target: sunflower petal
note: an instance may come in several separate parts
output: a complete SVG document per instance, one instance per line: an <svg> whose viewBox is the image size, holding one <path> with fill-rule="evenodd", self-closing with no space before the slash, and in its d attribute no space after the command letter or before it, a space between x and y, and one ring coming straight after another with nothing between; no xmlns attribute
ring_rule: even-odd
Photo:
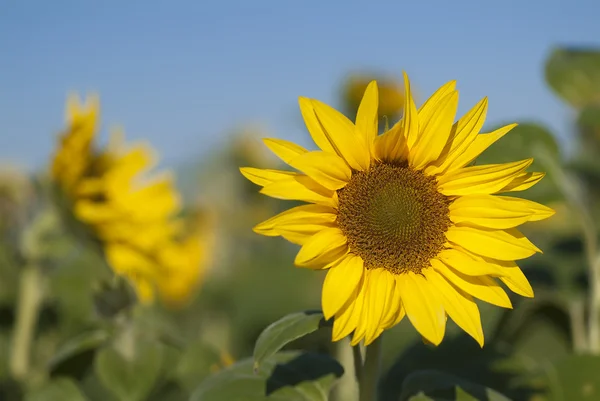
<svg viewBox="0 0 600 401"><path fill-rule="evenodd" d="M378 89L376 81L371 81L368 85L366 89L356 115L356 128L358 136L363 138L366 149L371 149L378 134L378 108L379 98Z"/></svg>
<svg viewBox="0 0 600 401"><path fill-rule="evenodd" d="M417 170L421 170L430 163L437 161L448 141L458 106L458 92L453 91L440 100L433 111L428 118L424 120L419 115L419 128L420 134L409 155L409 161L412 167Z"/></svg>
<svg viewBox="0 0 600 401"><path fill-rule="evenodd" d="M456 85L456 81L452 80L443 85L426 100L421 106L418 110L418 116L420 120L428 120L435 111L439 101L449 94L455 91Z"/></svg>
<svg viewBox="0 0 600 401"><path fill-rule="evenodd" d="M522 271L518 266L513 267L506 267L507 275L500 278L505 285L513 292L522 296L531 298L534 297L534 293L533 289L531 285Z"/></svg>
<svg viewBox="0 0 600 401"><path fill-rule="evenodd" d="M528 159L517 162L467 167L439 177L438 182L439 191L446 196L460 196L482 194L489 194L497 192L503 188L515 178L515 176L527 168L533 161L533 159Z"/></svg>
<svg viewBox="0 0 600 401"><path fill-rule="evenodd" d="M400 291L404 308L409 319L418 332L431 343L437 345L441 343L445 333L446 315L438 296L430 285L423 276L411 272L396 276L396 282Z"/></svg>
<svg viewBox="0 0 600 401"><path fill-rule="evenodd" d="M402 121L399 121L389 130L375 138L374 153L375 157L379 160L391 162L406 159L408 154L408 149L405 137L402 131Z"/></svg>
<svg viewBox="0 0 600 401"><path fill-rule="evenodd" d="M296 200L336 207L337 205L337 196L335 192L324 187L316 182L310 177L303 175L295 175L284 179L276 181L265 186L259 193L278 199L292 200Z"/></svg>
<svg viewBox="0 0 600 401"><path fill-rule="evenodd" d="M471 296L454 286L433 269L425 269L424 274L427 279L435 289L442 299L443 305L446 312L458 326L475 339L482 348L484 344L484 335L479 310L477 305Z"/></svg>
<svg viewBox="0 0 600 401"><path fill-rule="evenodd" d="M511 301L505 292L495 280L487 276L479 276L475 277L465 275L450 268L442 262L432 258L431 263L432 267L454 285L474 297L494 305L506 308L512 308Z"/></svg>
<svg viewBox="0 0 600 401"><path fill-rule="evenodd" d="M339 228L326 228L313 236L304 244L296 256L295 261L296 266L315 268L320 268L329 263L334 262L347 253L347 239Z"/></svg>
<svg viewBox="0 0 600 401"><path fill-rule="evenodd" d="M328 320L341 310L343 306L355 300L358 290L360 289L359 285L363 277L364 267L363 261L359 256L349 255L342 259L328 270L323 286L322 295L322 307L324 316Z"/></svg>
<svg viewBox="0 0 600 401"><path fill-rule="evenodd" d="M520 198L496 196L490 195L474 195L460 197L453 202L449 208L450 213L449 216L452 222L457 223L465 222L479 226L496 229L505 229L515 227L528 221L539 220L549 217L554 213L552 209L546 207L535 202Z"/></svg>
<svg viewBox="0 0 600 401"><path fill-rule="evenodd" d="M292 142L284 140L272 138L263 138L263 141L268 148L277 156L283 161L288 164L291 160L300 155L308 152L305 148Z"/></svg>
<svg viewBox="0 0 600 401"><path fill-rule="evenodd" d="M476 260L458 249L444 249L438 254L437 258L461 273L470 276L480 276L484 275L503 276L509 274L497 265L489 264L482 260Z"/></svg>
<svg viewBox="0 0 600 401"><path fill-rule="evenodd" d="M311 99L303 97L299 97L299 106L306 126L314 142L321 150L332 153L337 153L329 139L315 112L314 106Z"/></svg>
<svg viewBox="0 0 600 401"><path fill-rule="evenodd" d="M318 229L313 234L328 226L326 225L334 222L337 216L334 208L315 204L298 206L285 211L259 224L253 228L253 231L259 234L267 236L276 236L281 235L281 231L288 232L310 232L314 229Z"/></svg>
<svg viewBox="0 0 600 401"><path fill-rule="evenodd" d="M321 151L312 151L301 154L289 161L290 165L306 174L320 184L331 190L337 190L345 186L350 179L352 172L344 160L335 154Z"/></svg>
<svg viewBox="0 0 600 401"><path fill-rule="evenodd" d="M342 308L335 316L333 325L332 336L332 341L337 341L344 338L354 331L355 331L362 315L362 311L365 297L365 293L368 285L368 275L366 270L363 274L363 279L358 285L356 297Z"/></svg>
<svg viewBox="0 0 600 401"><path fill-rule="evenodd" d="M394 278L393 285L391 291L391 297L389 303L386 307L386 312L382 318L381 325L382 328L386 329L391 327L395 324L399 314L400 314L403 309L402 305L401 294L396 284L396 280Z"/></svg>
<svg viewBox="0 0 600 401"><path fill-rule="evenodd" d="M395 280L392 274L385 269L381 268L371 270L369 289L367 293L366 304L369 309L368 318L368 325L365 336L365 347L374 341L381 332L382 321L391 302L395 285Z"/></svg>
<svg viewBox="0 0 600 401"><path fill-rule="evenodd" d="M471 144L460 152L455 152L456 155L448 166L446 172L450 172L466 166L474 160L484 151L507 133L517 126L517 124L511 124L500 128L490 133L483 133L476 136Z"/></svg>
<svg viewBox="0 0 600 401"><path fill-rule="evenodd" d="M368 149L356 134L356 128L352 122L345 116L341 113L333 108L317 100L312 99L312 104L318 120L323 128L324 133L337 154L343 158L353 169L363 171L369 168L370 164L370 153Z"/></svg>
<svg viewBox="0 0 600 401"><path fill-rule="evenodd" d="M419 116L413 99L408 75L404 71L403 76L404 76L405 98L403 116L401 121L402 127L402 133L406 141L408 149L412 149L419 137ZM426 108L426 105L422 106Z"/></svg>
<svg viewBox="0 0 600 401"><path fill-rule="evenodd" d="M542 251L533 244L519 231L515 228L504 230L495 230L465 226L452 226L446 231L446 236L448 240L476 254L500 260L517 260L527 258L538 252Z"/></svg>
<svg viewBox="0 0 600 401"><path fill-rule="evenodd" d="M441 161L434 166L430 166L427 170L428 174L435 174L446 171L453 163L457 158L464 154L475 140L485 121L487 110L488 102L487 98L484 98L479 102L461 118L454 124L447 147L442 154Z"/></svg>
<svg viewBox="0 0 600 401"><path fill-rule="evenodd" d="M288 179L295 176L298 176L299 174L295 172L277 170L267 169L263 169L248 167L243 167L239 170L246 178L255 184L261 186L265 186L281 180Z"/></svg>
<svg viewBox="0 0 600 401"><path fill-rule="evenodd" d="M497 191L499 193L507 192L522 191L528 189L538 183L545 175L545 173L537 172L525 172L520 174L512 180L504 187Z"/></svg>

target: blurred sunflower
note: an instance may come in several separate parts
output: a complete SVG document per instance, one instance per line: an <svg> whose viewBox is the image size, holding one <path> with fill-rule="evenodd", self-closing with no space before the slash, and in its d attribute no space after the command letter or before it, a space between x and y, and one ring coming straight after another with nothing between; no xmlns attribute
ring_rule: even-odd
<svg viewBox="0 0 600 401"><path fill-rule="evenodd" d="M275 139L265 139L266 145L285 162L301 172L241 168L242 174L262 188L261 193L276 198L305 201L311 204L292 208L256 226L255 232L269 236L281 236L302 246L295 260L297 266L328 270L322 290L322 306L326 319L334 317L333 340L337 341L353 333L352 344L372 342L385 330L400 322L405 315L423 338L436 345L443 340L448 315L483 347L484 340L479 311L474 298L509 309L512 303L497 279L518 295L533 297L532 287L515 262L541 251L515 227L524 223L549 218L554 212L551 208L524 199L494 194L525 190L541 180L544 173L526 171L532 159L503 164L470 166L478 155L513 128L514 124L486 134L478 134L485 120L488 99L483 99L455 123L458 98L454 80L442 86L418 110L413 100L408 79L405 74L405 102L402 120L382 135L378 135L378 89L375 81L368 85L358 111L355 124L334 109L316 100L299 98L300 108L309 132L321 151L309 151L293 143Z"/></svg>
<svg viewBox="0 0 600 401"><path fill-rule="evenodd" d="M181 199L175 188L172 175L168 173L149 175L148 171L156 164L156 156L151 148L145 144L124 145L121 131L114 131L109 144L104 150L95 149L93 142L97 132L99 105L97 97L91 97L82 105L77 98L72 96L67 103L67 128L60 138L60 144L52 163L51 174L52 180L60 190L59 194L66 202L69 214L88 231L101 246L107 261L116 274L127 277L133 284L141 301L149 303L157 292L167 304L180 304L187 299L196 287L201 275L204 232L200 230L189 230L183 220L177 217L181 210Z"/></svg>

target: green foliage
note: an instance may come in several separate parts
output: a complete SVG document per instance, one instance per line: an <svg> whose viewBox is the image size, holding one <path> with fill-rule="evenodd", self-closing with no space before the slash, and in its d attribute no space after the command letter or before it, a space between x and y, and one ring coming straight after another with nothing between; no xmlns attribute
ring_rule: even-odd
<svg viewBox="0 0 600 401"><path fill-rule="evenodd" d="M95 371L102 384L108 389L121 401L143 401L149 395L159 376L162 362L162 348L160 344L150 343L138 343L129 355L110 347L106 347L100 350L95 360Z"/></svg>
<svg viewBox="0 0 600 401"><path fill-rule="evenodd" d="M323 315L320 311L306 311L288 315L268 326L260 335L256 342L254 350L254 366L257 370L262 361L279 351L285 345L299 338L315 331L327 324L324 320Z"/></svg>
<svg viewBox="0 0 600 401"><path fill-rule="evenodd" d="M546 379L550 393L550 398L552 401L573 400L583 401L600 399L600 365L600 357L591 355L568 355L554 363L545 370Z"/></svg>
<svg viewBox="0 0 600 401"><path fill-rule="evenodd" d="M558 48L552 51L546 63L545 71L546 79L550 86L555 92L559 96L570 105L576 108L580 108L600 101L600 52L598 49L570 48Z"/></svg>
<svg viewBox="0 0 600 401"><path fill-rule="evenodd" d="M294 352L281 352L264 359L259 368L255 371L253 358L241 361L204 381L194 392L190 401L231 401L236 400L259 401L275 400L282 401L327 401L329 392L336 381L343 373L343 367L334 359L324 354Z"/></svg>
<svg viewBox="0 0 600 401"><path fill-rule="evenodd" d="M66 378L58 378L47 383L40 388L32 391L25 396L25 401L85 401L87 400L81 392L73 380Z"/></svg>

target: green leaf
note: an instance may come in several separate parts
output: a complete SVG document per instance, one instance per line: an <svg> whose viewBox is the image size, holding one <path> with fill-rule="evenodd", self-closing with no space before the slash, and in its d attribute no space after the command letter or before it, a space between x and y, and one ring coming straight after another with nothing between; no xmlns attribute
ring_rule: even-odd
<svg viewBox="0 0 600 401"><path fill-rule="evenodd" d="M95 371L103 385L122 401L141 401L145 399L151 391L160 374L162 359L162 349L159 344L147 343L137 344L134 354L126 357L113 348L107 347L98 352L95 362Z"/></svg>
<svg viewBox="0 0 600 401"><path fill-rule="evenodd" d="M277 353L263 360L257 371L254 370L254 361L250 358L239 362L225 369L210 377L200 384L193 393L189 401L232 401L236 400L253 401L327 401L329 392L336 381L343 373L343 368L336 360L327 355L321 354L290 351Z"/></svg>
<svg viewBox="0 0 600 401"><path fill-rule="evenodd" d="M589 401L600 399L600 374L600 357L591 355L570 355L556 362L547 371L547 377L548 387L550 391L551 399L556 401L565 400Z"/></svg>
<svg viewBox="0 0 600 401"><path fill-rule="evenodd" d="M49 382L42 387L32 391L25 396L25 401L86 401L86 399L73 380L66 378L59 378Z"/></svg>
<svg viewBox="0 0 600 401"><path fill-rule="evenodd" d="M403 389L400 398L401 401L410 399L411 396L423 392L428 396L452 398L452 396L456 397L460 394L455 389L460 386L462 393L466 392L477 400L488 401L510 401L510 399L495 391L482 385L476 384L455 376L438 371L430 370L424 370L412 373L403 381ZM468 401L468 398L463 398L464 401Z"/></svg>
<svg viewBox="0 0 600 401"><path fill-rule="evenodd" d="M477 399L467 392L460 387L458 385L456 388L456 401L478 401Z"/></svg>
<svg viewBox="0 0 600 401"><path fill-rule="evenodd" d="M257 369L264 360L279 351L287 344L310 333L314 332L326 324L321 311L306 311L290 314L275 322L268 326L259 336L256 342L253 354L254 358L254 368Z"/></svg>
<svg viewBox="0 0 600 401"><path fill-rule="evenodd" d="M559 48L552 51L546 63L545 73L547 82L557 95L573 107L578 108L600 101L600 51L596 49L568 48Z"/></svg>
<svg viewBox="0 0 600 401"><path fill-rule="evenodd" d="M176 372L177 381L186 389L191 390L197 386L200 381L210 375L212 366L217 365L220 361L220 353L214 348L202 341L196 341L188 346L183 353L177 365Z"/></svg>
<svg viewBox="0 0 600 401"><path fill-rule="evenodd" d="M52 357L49 362L49 370L54 371L59 370L61 366L77 356L89 351L93 350L103 345L109 339L109 333L104 330L92 330L94 331L85 332L65 342Z"/></svg>

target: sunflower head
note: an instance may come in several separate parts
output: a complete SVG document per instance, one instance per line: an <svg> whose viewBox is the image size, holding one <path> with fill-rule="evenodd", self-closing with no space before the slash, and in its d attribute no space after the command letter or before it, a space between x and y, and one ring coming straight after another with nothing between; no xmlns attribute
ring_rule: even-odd
<svg viewBox="0 0 600 401"><path fill-rule="evenodd" d="M296 266L327 270L322 293L322 307L326 318L333 318L333 341L352 335L352 344L373 342L385 329L393 327L406 316L426 341L437 345L443 340L448 316L483 346L484 338L476 299L507 308L513 307L504 287L522 296L533 297L533 290L515 261L529 257L540 251L516 227L522 224L550 217L554 212L550 208L528 200L498 194L525 190L541 180L544 173L526 171L533 159L503 164L472 165L476 157L515 126L510 125L489 133L480 133L487 110L487 99L483 99L457 121L458 92L454 80L442 86L419 108L415 106L408 78L405 74L403 118L382 134L378 127L380 98L376 81L368 83L353 123L334 109L314 99L300 98L300 107L306 126L319 150L310 151L288 141L266 138L266 146L296 171L284 171L247 167L241 169L243 175L262 188L260 192L275 198L304 201L308 204L290 209L257 225L254 230L259 234L283 237L301 246L295 260Z"/></svg>
<svg viewBox="0 0 600 401"><path fill-rule="evenodd" d="M135 288L141 302L149 302L154 299L155 293L166 294L163 299L186 298L197 285L202 257L202 242L198 233L182 239L184 221L176 217L181 211L181 198L175 187L173 175L167 171L159 174L148 172L156 163L157 158L153 149L145 143L126 144L121 130L114 130L107 146L100 149L94 146L94 138L97 132L99 105L97 96L92 96L83 105L74 97L70 97L67 106L67 127L60 138L58 149L52 162L51 175L61 205L69 219L69 228L83 228L101 249L108 263L114 272L128 278Z"/></svg>

